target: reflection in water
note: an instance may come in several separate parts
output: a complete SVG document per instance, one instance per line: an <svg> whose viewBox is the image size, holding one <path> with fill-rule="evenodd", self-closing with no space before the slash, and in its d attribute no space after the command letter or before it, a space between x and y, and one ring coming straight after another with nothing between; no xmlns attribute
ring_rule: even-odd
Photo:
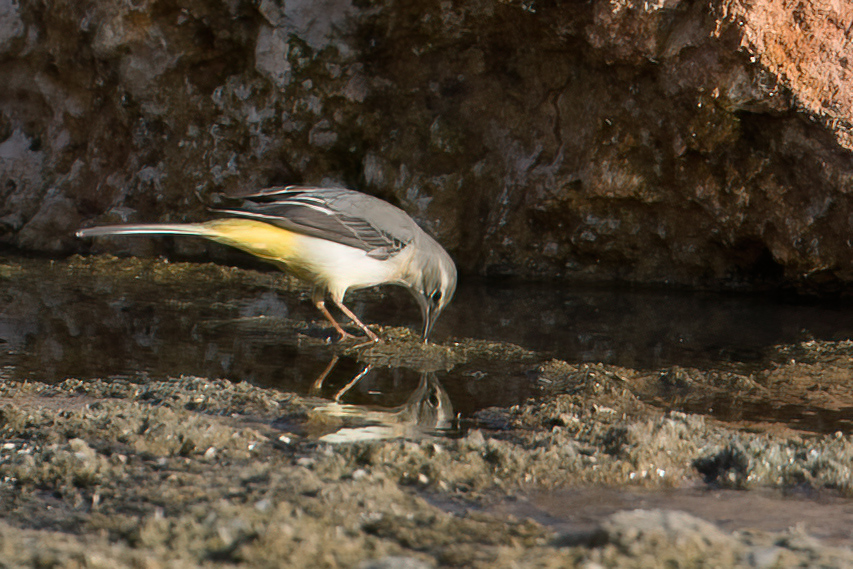
<svg viewBox="0 0 853 569"><path fill-rule="evenodd" d="M339 355L334 355L329 364L315 381L310 391L311 394L318 394L322 393L323 385L325 381L340 359ZM373 365L367 365L350 381L335 393L333 400L340 403L341 398L366 375L372 370Z"/></svg>
<svg viewBox="0 0 853 569"><path fill-rule="evenodd" d="M332 340L336 333L318 317L305 289L289 290L280 275L233 271L209 265L181 267L174 275L160 274L172 265L152 260L130 268L127 261L115 261L116 266L100 272L70 269L61 264L33 263L11 274L0 273L0 376L8 379L56 382L69 378L124 378L145 381L147 377L195 376L245 381L258 385L306 395L339 347ZM487 362L457 368L448 383L457 411L469 415L487 406L508 406L525 400L534 392L524 369L490 369ZM396 407L415 389L421 377L406 369L384 367L372 370L370 382L378 393L366 393L359 387L349 391L347 403ZM384 309L396 325L417 322L418 312L407 313L411 300L401 296L401 308L396 306L397 297L371 294L356 296L352 306L357 312L376 308L380 318ZM355 376L360 369L354 359L342 359L334 373Z"/></svg>
<svg viewBox="0 0 853 569"><path fill-rule="evenodd" d="M337 335L318 317L305 288L294 288L277 272L259 273L216 266L102 258L52 263L20 259L0 264L0 378L55 382L68 378L145 378L187 375L230 379L307 395L339 349L331 340ZM438 323L432 337L438 342L472 338L510 342L540 353L534 361L493 361L484 356L457 365L441 378L457 412L466 418L489 406L510 407L536 395L537 364L553 357L570 363L597 362L653 370L675 365L691 368L724 369L749 376L751 361L768 367L767 347L782 343L795 343L808 338L835 340L853 337L853 306L841 304L811 305L778 303L766 298L586 288L580 289L532 284L501 285L468 282L459 287L458 298ZM364 369L354 360L341 359L323 382L341 392L338 404L399 408L423 381L419 372L396 367L375 367L363 381L344 387ZM738 404L730 391L720 390L723 399L713 400L687 382L682 390L678 381L670 388L663 375L648 392L652 404L736 420L764 417L794 425L815 408L806 398L803 407L765 410ZM351 308L390 325L410 326L420 320L407 292L392 288L352 295ZM847 406L825 423L813 429L849 429Z"/></svg>
<svg viewBox="0 0 853 569"><path fill-rule="evenodd" d="M106 377L144 372L161 375L191 374L251 381L263 385L289 384L310 385L317 373L295 376L286 371L297 363L297 323L312 322L298 330L299 334L333 339L333 331L317 318L305 292L282 295L282 278L272 273L236 280L215 279L201 269L187 270L168 279L140 271L136 274L88 273L65 270L59 267L30 274L29 268L0 282L0 365L13 365L12 377L56 381L69 377ZM764 298L622 290L580 289L535 284L513 285L462 283L457 300L436 325L435 341L468 337L509 342L571 362L598 362L648 370L671 365L704 367L759 358L766 347L810 338L834 340L853 337L853 307L841 305L803 305L779 303ZM357 313L369 312L388 324L410 326L420 318L405 292L390 287L377 293L354 294L352 305ZM327 354L319 354L321 370L328 361ZM214 275L226 269L204 269Z"/></svg>
<svg viewBox="0 0 853 569"><path fill-rule="evenodd" d="M342 402L356 385L370 383L373 366L366 366L342 387L330 386L335 391L331 401L318 405L312 409L309 420L311 431L321 431L316 435L322 442L339 443L396 438L420 438L431 435L447 435L455 432L456 422L450 397L433 372L420 373L420 381L404 403L394 406L362 405ZM339 359L336 355L312 386L312 393L321 394L326 387L325 383Z"/></svg>

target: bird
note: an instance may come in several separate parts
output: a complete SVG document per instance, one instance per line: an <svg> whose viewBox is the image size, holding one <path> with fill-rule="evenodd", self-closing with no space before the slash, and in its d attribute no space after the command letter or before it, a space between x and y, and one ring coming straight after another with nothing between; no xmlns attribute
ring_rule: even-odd
<svg viewBox="0 0 853 569"><path fill-rule="evenodd" d="M436 319L450 302L455 292L457 281L457 268L446 250L401 209L379 198L352 189L293 186L276 186L236 197L243 201L233 208L213 210L227 217L196 223L167 223L94 226L77 230L78 238L136 234L165 234L199 236L243 250L292 273L313 286L312 301L343 339L351 337L334 318L324 303L326 296L375 343L380 339L343 302L348 291L388 284L404 286L414 296L423 316L422 339L426 344Z"/></svg>

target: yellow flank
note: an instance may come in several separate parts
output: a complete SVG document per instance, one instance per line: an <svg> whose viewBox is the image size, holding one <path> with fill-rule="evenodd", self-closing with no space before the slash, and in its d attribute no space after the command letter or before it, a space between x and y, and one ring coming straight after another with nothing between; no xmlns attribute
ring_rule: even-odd
<svg viewBox="0 0 853 569"><path fill-rule="evenodd" d="M211 232L207 237L218 242L232 246L267 260L288 263L293 260L296 250L298 234L266 223L248 219L231 218L211 221L200 225Z"/></svg>

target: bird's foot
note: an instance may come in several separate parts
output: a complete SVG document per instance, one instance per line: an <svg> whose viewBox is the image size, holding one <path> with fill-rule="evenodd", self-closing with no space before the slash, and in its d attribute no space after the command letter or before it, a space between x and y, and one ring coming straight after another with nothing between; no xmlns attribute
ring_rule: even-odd
<svg viewBox="0 0 853 569"><path fill-rule="evenodd" d="M368 346L374 345L382 342L382 339L376 334L371 332L368 341L364 341L364 336L359 336L342 331L338 340L338 343L347 343L351 341L362 341L348 349L355 350Z"/></svg>
<svg viewBox="0 0 853 569"><path fill-rule="evenodd" d="M358 337L343 330L340 330L340 337L338 341L341 342L345 342L351 340L357 339Z"/></svg>
<svg viewBox="0 0 853 569"><path fill-rule="evenodd" d="M371 333L368 340L366 342L363 336L354 336L350 334L347 334L347 339L351 338L360 342L346 348L345 353L353 353L365 348L383 343L383 339L371 331ZM342 337L341 341L343 342L344 338Z"/></svg>
<svg viewBox="0 0 853 569"><path fill-rule="evenodd" d="M355 345L350 348L351 351L356 351L366 347L373 346L377 344L381 343L381 339L377 338L376 340L372 340Z"/></svg>

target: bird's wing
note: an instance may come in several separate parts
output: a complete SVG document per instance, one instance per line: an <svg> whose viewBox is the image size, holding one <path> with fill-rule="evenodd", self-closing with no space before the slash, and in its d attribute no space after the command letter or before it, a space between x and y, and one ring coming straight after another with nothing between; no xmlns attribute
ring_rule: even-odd
<svg viewBox="0 0 853 569"><path fill-rule="evenodd" d="M347 189L297 187L296 186L268 188L256 193L240 196L244 200L240 207L218 211L262 221L292 231L332 241L363 250L373 257L381 260L392 257L409 244L415 237L417 226L405 212L378 198Z"/></svg>

